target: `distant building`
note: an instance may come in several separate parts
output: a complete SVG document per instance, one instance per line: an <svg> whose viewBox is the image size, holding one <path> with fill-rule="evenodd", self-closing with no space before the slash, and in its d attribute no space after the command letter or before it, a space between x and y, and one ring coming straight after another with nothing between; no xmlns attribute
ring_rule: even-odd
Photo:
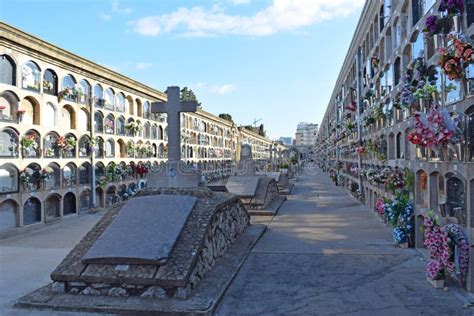
<svg viewBox="0 0 474 316"><path fill-rule="evenodd" d="M279 142L280 142L284 145L291 145L293 144L293 140L292 137L281 137L279 138Z"/></svg>
<svg viewBox="0 0 474 316"><path fill-rule="evenodd" d="M316 144L316 138L318 130L318 124L302 122L297 125L297 129L295 135L295 140L294 145L304 145L311 146Z"/></svg>

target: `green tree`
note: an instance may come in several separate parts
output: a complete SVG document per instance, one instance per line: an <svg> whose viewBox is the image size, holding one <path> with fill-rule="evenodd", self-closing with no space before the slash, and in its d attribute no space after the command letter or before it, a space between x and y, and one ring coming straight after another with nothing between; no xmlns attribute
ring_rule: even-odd
<svg viewBox="0 0 474 316"><path fill-rule="evenodd" d="M183 101L196 101L198 105L199 109L200 107L201 109L202 105L197 98L195 94L192 90L187 87L183 87L180 92L180 100Z"/></svg>
<svg viewBox="0 0 474 316"><path fill-rule="evenodd" d="M266 137L266 132L264 128L264 125L262 124L261 123L259 127L258 134L261 136Z"/></svg>
<svg viewBox="0 0 474 316"><path fill-rule="evenodd" d="M231 122L234 123L234 122L231 115L227 113L221 113L223 114L219 114L219 117L223 119Z"/></svg>

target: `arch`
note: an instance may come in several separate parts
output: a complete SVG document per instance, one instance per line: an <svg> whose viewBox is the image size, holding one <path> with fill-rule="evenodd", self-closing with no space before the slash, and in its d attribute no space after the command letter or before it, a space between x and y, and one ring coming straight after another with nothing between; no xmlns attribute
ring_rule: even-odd
<svg viewBox="0 0 474 316"><path fill-rule="evenodd" d="M69 133L64 136L63 141L64 139L64 144L62 148L61 147L63 158L75 158L76 156L77 138L74 134L70 133Z"/></svg>
<svg viewBox="0 0 474 316"><path fill-rule="evenodd" d="M127 158L133 158L135 153L135 146L133 141L131 140L130 139L127 143Z"/></svg>
<svg viewBox="0 0 474 316"><path fill-rule="evenodd" d="M115 104L115 94L113 89L109 87L105 90L104 97L105 106L106 108L111 110L115 110L114 106Z"/></svg>
<svg viewBox="0 0 474 316"><path fill-rule="evenodd" d="M18 115L19 98L18 97L14 92L10 91L4 91L0 93L0 105L2 109L0 111L0 120L4 121L8 121L15 122Z"/></svg>
<svg viewBox="0 0 474 316"><path fill-rule="evenodd" d="M68 130L72 129L76 129L76 113L74 109L71 105L67 104L62 107L60 125L62 129Z"/></svg>
<svg viewBox="0 0 474 316"><path fill-rule="evenodd" d="M404 157L403 149L402 145L403 147L402 141L403 143L403 136L402 132L398 132L396 136L396 159L403 159Z"/></svg>
<svg viewBox="0 0 474 316"><path fill-rule="evenodd" d="M79 91L76 91L76 85L77 81L76 80L72 74L67 74L63 79L62 81L61 90L59 93L59 98L71 101L75 101L75 97L78 95Z"/></svg>
<svg viewBox="0 0 474 316"><path fill-rule="evenodd" d="M101 111L95 111L94 116L94 129L96 133L103 133L104 129L104 117Z"/></svg>
<svg viewBox="0 0 474 316"><path fill-rule="evenodd" d="M134 101L133 99L130 95L126 97L126 107L128 110L128 114L132 116L134 115Z"/></svg>
<svg viewBox="0 0 474 316"><path fill-rule="evenodd" d="M69 192L65 194L63 198L63 215L66 216L70 215L78 213L77 212L77 206L76 197L73 192Z"/></svg>
<svg viewBox="0 0 474 316"><path fill-rule="evenodd" d="M19 145L19 137L18 132L14 129L9 127L5 127L0 132L0 158L14 158L18 157Z"/></svg>
<svg viewBox="0 0 474 316"><path fill-rule="evenodd" d="M71 162L65 165L63 169L63 187L73 187L77 185L77 168L75 164Z"/></svg>
<svg viewBox="0 0 474 316"><path fill-rule="evenodd" d="M94 100L94 106L100 108L104 107L104 94L102 86L100 84L96 84L95 83L93 92Z"/></svg>
<svg viewBox="0 0 474 316"><path fill-rule="evenodd" d="M79 184L82 185L90 185L91 183L91 173L92 171L90 163L86 162L84 162L79 168Z"/></svg>
<svg viewBox="0 0 474 316"><path fill-rule="evenodd" d="M416 187L415 191L416 195L416 204L420 205L422 207L428 207L428 176L426 172L421 169L416 172Z"/></svg>
<svg viewBox="0 0 474 316"><path fill-rule="evenodd" d="M158 140L158 126L157 124L153 124L153 126L151 128L151 138L156 140L157 138Z"/></svg>
<svg viewBox="0 0 474 316"><path fill-rule="evenodd" d="M2 54L4 55L0 55L0 83L6 84L9 85L16 86L16 64L12 57L8 56L10 55Z"/></svg>
<svg viewBox="0 0 474 316"><path fill-rule="evenodd" d="M151 138L151 127L149 122L145 122L143 129L144 130L143 137L143 138L147 138L147 139Z"/></svg>
<svg viewBox="0 0 474 316"><path fill-rule="evenodd" d="M40 156L41 149L40 142L40 134L35 130L30 129L32 130L27 131L24 136L23 136L21 141L22 153L24 158L39 158Z"/></svg>
<svg viewBox="0 0 474 316"><path fill-rule="evenodd" d="M116 187L113 185L112 185L107 189L106 194L106 206L110 206L117 203L118 202L118 198L116 194Z"/></svg>
<svg viewBox="0 0 474 316"><path fill-rule="evenodd" d="M91 95L91 86L89 82L87 80L83 79L79 82L78 87L78 92L77 90L78 98L79 103L86 104L88 103L89 98Z"/></svg>
<svg viewBox="0 0 474 316"><path fill-rule="evenodd" d="M126 135L125 122L125 118L123 116L119 116L117 120L116 129L116 134L119 135Z"/></svg>
<svg viewBox="0 0 474 316"><path fill-rule="evenodd" d="M40 125L40 106L37 100L30 96L26 96L21 102L21 103L20 107L23 112L21 116L21 120L23 124L30 125Z"/></svg>
<svg viewBox="0 0 474 316"><path fill-rule="evenodd" d="M41 222L41 203L39 199L35 197L29 197L25 202L23 206L23 225L30 225L36 223Z"/></svg>
<svg viewBox="0 0 474 316"><path fill-rule="evenodd" d="M60 184L61 178L61 170L58 164L56 163L50 163L45 170L48 170L49 177L44 181L45 189L47 190L59 188L61 187L61 182Z"/></svg>
<svg viewBox="0 0 474 316"><path fill-rule="evenodd" d="M115 118L112 114L108 114L105 118L104 123L104 129L105 133L110 134L114 134L115 132Z"/></svg>
<svg viewBox="0 0 474 316"><path fill-rule="evenodd" d="M106 173L104 164L101 162L97 162L95 165L95 172L96 180L100 178L101 176L105 176L105 172Z"/></svg>
<svg viewBox="0 0 474 316"><path fill-rule="evenodd" d="M24 192L25 191L34 191L39 189L40 188L41 178L40 176L41 172L41 167L36 163L30 163L24 170L20 172L20 176L19 177L20 181L23 185Z"/></svg>
<svg viewBox="0 0 474 316"><path fill-rule="evenodd" d="M163 127L160 125L159 124L158 131L158 138L159 140L163 140L164 138Z"/></svg>
<svg viewBox="0 0 474 316"><path fill-rule="evenodd" d="M44 202L44 206L45 222L47 222L60 218L61 214L61 197L57 194L52 194L47 198L46 198Z"/></svg>
<svg viewBox="0 0 474 316"><path fill-rule="evenodd" d="M447 174L446 177L447 178L446 185L446 202L450 211L450 215L458 218L458 222L462 225L466 225L467 221L467 214L465 206L466 205L466 201L465 181L460 178L459 176Z"/></svg>
<svg viewBox="0 0 474 316"><path fill-rule="evenodd" d="M103 138L99 136L100 137L96 137L96 143L94 147L95 147L94 152L95 158L103 158L104 156L105 151L104 150L104 146L105 146Z"/></svg>
<svg viewBox="0 0 474 316"><path fill-rule="evenodd" d="M59 135L55 132L48 132L50 133L46 134L43 140L43 149L44 151L43 156L46 158L59 158L60 154L60 149L58 145L58 140L60 140Z"/></svg>
<svg viewBox="0 0 474 316"><path fill-rule="evenodd" d="M90 190L88 189L86 189L82 191L80 195L80 209L79 207L80 212L84 212L89 210L93 207L92 202L92 195Z"/></svg>
<svg viewBox="0 0 474 316"><path fill-rule="evenodd" d="M22 81L21 87L32 91L38 92L40 91L41 75L41 70L37 64L33 61L30 60L23 64L22 69L21 77Z"/></svg>
<svg viewBox="0 0 474 316"><path fill-rule="evenodd" d="M104 192L101 187L96 187L96 200L97 198L98 207L102 207L101 208L105 207L104 198Z"/></svg>
<svg viewBox="0 0 474 316"><path fill-rule="evenodd" d="M87 135L83 135L79 140L79 157L87 157L90 155L91 147L91 141L89 136Z"/></svg>
<svg viewBox="0 0 474 316"><path fill-rule="evenodd" d="M0 203L0 231L1 231L13 228L18 226L18 218L19 220L18 211L18 205L16 201L12 199L8 199Z"/></svg>
<svg viewBox="0 0 474 316"><path fill-rule="evenodd" d="M89 115L90 115L88 110L84 108L82 108L78 111L77 124L77 129L79 130L86 131L90 131L90 122Z"/></svg>
<svg viewBox="0 0 474 316"><path fill-rule="evenodd" d="M136 101L136 108L135 115L139 117L142 117L142 104L141 100L137 98Z"/></svg>
<svg viewBox="0 0 474 316"><path fill-rule="evenodd" d="M145 101L143 105L143 118L150 118L151 114L150 109L150 103L147 101Z"/></svg>
<svg viewBox="0 0 474 316"><path fill-rule="evenodd" d="M47 69L44 71L43 78L43 93L55 96L58 92L58 77L55 71L51 69Z"/></svg>
<svg viewBox="0 0 474 316"><path fill-rule="evenodd" d="M120 153L120 158L126 158L127 156L127 147L125 143L122 139L120 139L116 142L118 142Z"/></svg>
<svg viewBox="0 0 474 316"><path fill-rule="evenodd" d="M123 112L125 112L125 95L121 92L116 95L115 103L115 107L116 111Z"/></svg>
<svg viewBox="0 0 474 316"><path fill-rule="evenodd" d="M115 156L115 143L113 139L111 138L110 138L106 141L105 146L105 157L108 158L114 158Z"/></svg>
<svg viewBox="0 0 474 316"><path fill-rule="evenodd" d="M0 193L9 193L18 192L19 188L18 183L18 179L19 173L17 168L13 164L7 163L0 166ZM0 225L1 227L1 222Z"/></svg>

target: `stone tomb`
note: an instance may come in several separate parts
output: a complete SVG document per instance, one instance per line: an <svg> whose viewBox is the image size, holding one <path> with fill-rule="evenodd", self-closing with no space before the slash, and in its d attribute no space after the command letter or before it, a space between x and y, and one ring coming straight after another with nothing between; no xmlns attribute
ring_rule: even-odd
<svg viewBox="0 0 474 316"><path fill-rule="evenodd" d="M214 264L216 259L241 235L249 223L249 218L244 208L238 199L226 193L216 193L204 189L146 189L120 209L110 210L59 265L51 275L54 291L75 294L113 296L168 297L187 298L191 290ZM182 209L176 215L170 212L178 208ZM134 208L135 204L143 208ZM157 214L150 214L155 209Z"/></svg>
<svg viewBox="0 0 474 316"><path fill-rule="evenodd" d="M278 186L274 178L263 175L255 175L255 164L252 158L252 154L251 147L246 144L242 145L240 161L237 170L237 175L230 177L226 185L227 191L238 196L239 196L241 200L251 215L272 215L276 214L279 208L286 199L286 197L279 195Z"/></svg>
<svg viewBox="0 0 474 316"><path fill-rule="evenodd" d="M272 178L276 181L278 186L279 192L282 195L289 195L294 185L293 183L290 183L287 172L283 171L280 171L276 172L257 172L257 175L263 176L267 176Z"/></svg>

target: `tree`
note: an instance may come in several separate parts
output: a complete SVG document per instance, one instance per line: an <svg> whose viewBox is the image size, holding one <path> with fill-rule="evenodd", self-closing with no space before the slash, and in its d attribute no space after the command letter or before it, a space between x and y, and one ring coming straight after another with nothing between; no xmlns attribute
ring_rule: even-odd
<svg viewBox="0 0 474 316"><path fill-rule="evenodd" d="M258 134L261 136L266 137L266 132L264 128L264 125L262 124L261 123L259 127Z"/></svg>
<svg viewBox="0 0 474 316"><path fill-rule="evenodd" d="M253 131L253 129L252 125L247 125L242 127L244 127L244 128L250 131Z"/></svg>
<svg viewBox="0 0 474 316"><path fill-rule="evenodd" d="M183 101L196 101L198 105L199 109L200 108L202 107L201 102L199 102L195 94L192 90L187 87L183 87L180 92L180 100Z"/></svg>
<svg viewBox="0 0 474 316"><path fill-rule="evenodd" d="M231 115L227 113L221 113L223 114L219 114L219 117L230 122L234 123L234 122Z"/></svg>

